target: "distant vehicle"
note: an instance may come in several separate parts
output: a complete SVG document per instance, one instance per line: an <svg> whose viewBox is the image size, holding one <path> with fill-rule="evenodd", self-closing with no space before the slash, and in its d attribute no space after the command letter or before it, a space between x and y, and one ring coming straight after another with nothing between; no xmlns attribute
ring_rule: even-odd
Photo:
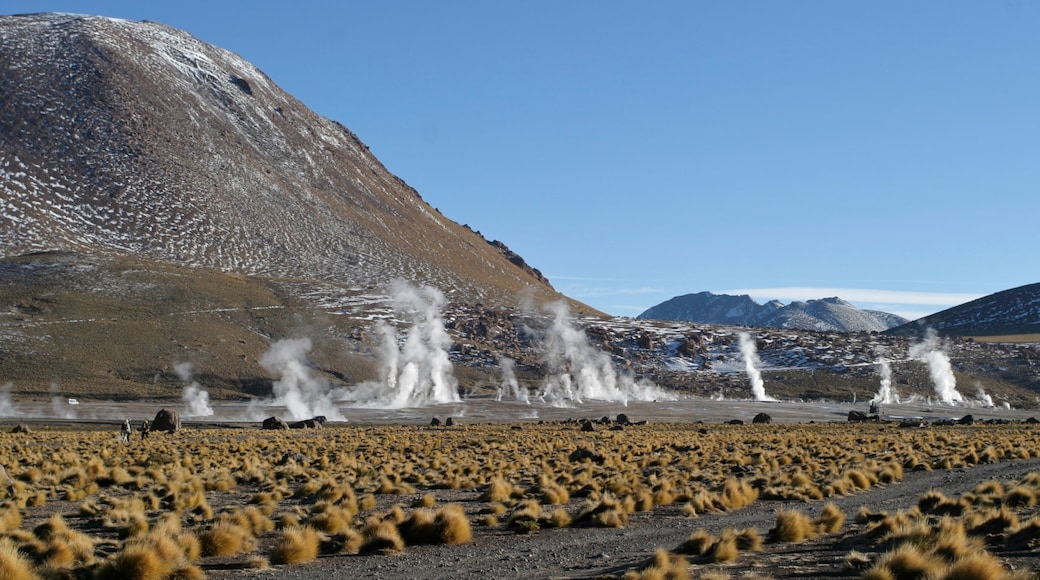
<svg viewBox="0 0 1040 580"><path fill-rule="evenodd" d="M69 398L68 400L68 404L71 405L78 405L79 403L79 401L77 399L73 398Z"/></svg>

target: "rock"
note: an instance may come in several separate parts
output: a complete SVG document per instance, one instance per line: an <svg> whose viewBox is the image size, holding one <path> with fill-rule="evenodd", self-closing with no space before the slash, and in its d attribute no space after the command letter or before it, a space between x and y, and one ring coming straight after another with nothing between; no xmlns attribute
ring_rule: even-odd
<svg viewBox="0 0 1040 580"><path fill-rule="evenodd" d="M772 417L766 413L760 412L753 418L752 423L755 424L770 424L772 421Z"/></svg>
<svg viewBox="0 0 1040 580"><path fill-rule="evenodd" d="M449 417L445 419L444 425L449 427L455 425L455 423L452 417Z"/></svg>
<svg viewBox="0 0 1040 580"><path fill-rule="evenodd" d="M905 420L899 423L899 428L923 428L927 426L927 423L917 420Z"/></svg>
<svg viewBox="0 0 1040 580"><path fill-rule="evenodd" d="M586 448L578 448L569 455L569 460L576 463L588 460L598 464L601 464L605 461L603 456Z"/></svg>
<svg viewBox="0 0 1040 580"><path fill-rule="evenodd" d="M625 425L631 423L626 413L619 413L616 419L616 423L620 425Z"/></svg>
<svg viewBox="0 0 1040 580"><path fill-rule="evenodd" d="M262 424L262 430L289 430L289 425L285 421L279 418L273 416L264 420Z"/></svg>
<svg viewBox="0 0 1040 580"><path fill-rule="evenodd" d="M970 415L966 415L957 421L957 424L964 425L973 425L975 421L973 415L968 414Z"/></svg>
<svg viewBox="0 0 1040 580"><path fill-rule="evenodd" d="M12 433L31 433L31 430L26 423L20 423L12 429Z"/></svg>
<svg viewBox="0 0 1040 580"><path fill-rule="evenodd" d="M583 421L582 425L580 430L584 432L592 432L596 430L594 424L590 421Z"/></svg>
<svg viewBox="0 0 1040 580"><path fill-rule="evenodd" d="M301 464L305 463L307 459L306 455L299 453L286 453L276 464L282 467L292 461L296 463Z"/></svg>
<svg viewBox="0 0 1040 580"><path fill-rule="evenodd" d="M745 421L738 419L733 419L728 421L727 420L726 424L731 425L743 425Z"/></svg>
<svg viewBox="0 0 1040 580"><path fill-rule="evenodd" d="M164 408L157 413L151 424L151 431L158 431L175 432L181 429L181 419L179 413L175 410L168 410Z"/></svg>
<svg viewBox="0 0 1040 580"><path fill-rule="evenodd" d="M430 426L439 426L441 425L441 421L437 417L433 417L430 423Z"/></svg>
<svg viewBox="0 0 1040 580"><path fill-rule="evenodd" d="M301 421L291 423L287 426L291 429L322 429L322 423L315 419L308 419Z"/></svg>
<svg viewBox="0 0 1040 580"><path fill-rule="evenodd" d="M851 410L848 414L848 422L856 422L879 421L880 419L878 415L869 415L861 411Z"/></svg>

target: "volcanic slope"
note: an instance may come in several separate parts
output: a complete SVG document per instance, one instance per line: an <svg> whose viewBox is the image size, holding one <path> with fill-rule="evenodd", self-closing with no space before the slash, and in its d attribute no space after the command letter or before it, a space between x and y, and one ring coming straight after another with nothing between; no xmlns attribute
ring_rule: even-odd
<svg viewBox="0 0 1040 580"><path fill-rule="evenodd" d="M8 257L43 251L134 257L242 274L332 282L361 291L381 291L396 278L437 287L455 302L514 305L521 293L538 301L561 299L541 274L499 242L494 243L440 214L404 182L390 173L349 129L311 111L243 58L163 24L64 14L0 16L0 253Z"/></svg>
<svg viewBox="0 0 1040 580"><path fill-rule="evenodd" d="M889 330L889 334L909 336L924 334L930 327L943 335L960 336L1040 335L1040 282L998 292L940 312Z"/></svg>

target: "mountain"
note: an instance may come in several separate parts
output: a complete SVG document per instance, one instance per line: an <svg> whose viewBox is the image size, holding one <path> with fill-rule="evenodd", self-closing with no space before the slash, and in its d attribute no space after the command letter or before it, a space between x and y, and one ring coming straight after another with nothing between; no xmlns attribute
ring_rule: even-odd
<svg viewBox="0 0 1040 580"><path fill-rule="evenodd" d="M995 293L888 330L888 334L910 336L923 334L930 328L943 335L954 336L992 336L1040 333L1040 282Z"/></svg>
<svg viewBox="0 0 1040 580"><path fill-rule="evenodd" d="M823 331L857 332L864 331L881 331L906 323L906 319L892 314L876 311L862 310L837 297L803 302L797 301L786 306L776 300L760 305L748 296L717 295L709 292L702 292L672 298L643 312L636 318L682 321L710 324L783 328Z"/></svg>
<svg viewBox="0 0 1040 580"><path fill-rule="evenodd" d="M396 279L437 287L455 302L514 305L521 293L538 301L561 299L543 276L501 242L491 242L428 205L417 192L387 170L358 137L340 123L319 116L275 84L264 73L234 53L206 44L185 32L158 23L66 14L0 16L0 254L8 257L50 250L88 255L127 256L225 272L333 283L351 290L381 291Z"/></svg>
<svg viewBox="0 0 1040 580"><path fill-rule="evenodd" d="M735 296L722 294L718 295L708 292L695 293L675 297L648 309L636 318L643 319L686 321L712 324L746 326L761 326L763 321L784 306L775 300L761 306L747 295Z"/></svg>

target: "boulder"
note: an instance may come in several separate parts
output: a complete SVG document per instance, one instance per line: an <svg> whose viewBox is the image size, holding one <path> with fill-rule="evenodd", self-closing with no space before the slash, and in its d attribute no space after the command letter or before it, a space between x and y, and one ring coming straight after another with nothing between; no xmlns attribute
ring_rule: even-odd
<svg viewBox="0 0 1040 580"><path fill-rule="evenodd" d="M31 433L31 430L26 423L20 423L12 429L12 433Z"/></svg>
<svg viewBox="0 0 1040 580"><path fill-rule="evenodd" d="M262 424L262 430L288 430L289 426L286 421L276 417L272 416L264 420Z"/></svg>
<svg viewBox="0 0 1040 580"><path fill-rule="evenodd" d="M620 425L625 425L631 423L626 413L619 413L616 419L616 423Z"/></svg>
<svg viewBox="0 0 1040 580"><path fill-rule="evenodd" d="M973 415L968 414L970 415L966 415L957 421L958 424L963 425L973 425L975 421Z"/></svg>
<svg viewBox="0 0 1040 580"><path fill-rule="evenodd" d="M441 425L441 421L437 417L433 417L430 423L430 426L439 426Z"/></svg>
<svg viewBox="0 0 1040 580"><path fill-rule="evenodd" d="M583 421L580 430L584 432L592 432L596 430L593 422L589 421Z"/></svg>
<svg viewBox="0 0 1040 580"><path fill-rule="evenodd" d="M452 417L447 417L444 423L445 426L454 426L455 423Z"/></svg>
<svg viewBox="0 0 1040 580"><path fill-rule="evenodd" d="M175 432L181 429L181 419L179 413L175 410L168 410L164 408L157 413L151 424L150 431L157 431Z"/></svg>
<svg viewBox="0 0 1040 580"><path fill-rule="evenodd" d="M768 424L772 422L772 417L766 413L760 412L753 418L752 423L757 424Z"/></svg>
<svg viewBox="0 0 1040 580"><path fill-rule="evenodd" d="M295 422L288 425L289 429L318 429L322 428L322 423L315 419L309 419L301 421Z"/></svg>
<svg viewBox="0 0 1040 580"><path fill-rule="evenodd" d="M854 410L850 410L848 414L848 422L857 422L878 421L879 419L877 415L869 415L861 411Z"/></svg>
<svg viewBox="0 0 1040 580"><path fill-rule="evenodd" d="M605 457L586 448L578 448L568 456L571 462L577 463L588 460L598 464L603 464Z"/></svg>
<svg viewBox="0 0 1040 580"><path fill-rule="evenodd" d="M725 424L732 425L743 425L745 421L738 419L733 419L725 422L727 423Z"/></svg>

